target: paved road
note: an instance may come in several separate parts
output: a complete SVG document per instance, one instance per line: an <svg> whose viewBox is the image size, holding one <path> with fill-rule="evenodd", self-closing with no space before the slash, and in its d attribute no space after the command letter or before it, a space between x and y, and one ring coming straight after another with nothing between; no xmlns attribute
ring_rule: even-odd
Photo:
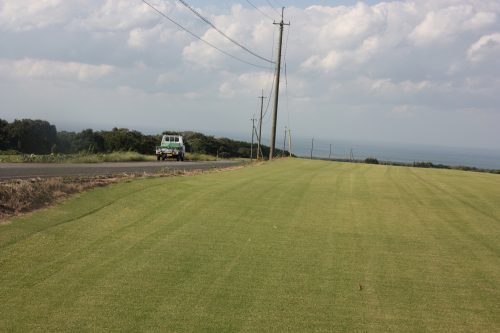
<svg viewBox="0 0 500 333"><path fill-rule="evenodd" d="M0 180L42 177L82 176L97 175L105 175L125 173L131 173L156 172L163 168L170 170L204 170L216 168L223 168L243 164L239 161L228 161L223 160L219 161L204 161L182 162L173 161L145 162L127 162L76 164L61 164L39 163L0 163Z"/></svg>

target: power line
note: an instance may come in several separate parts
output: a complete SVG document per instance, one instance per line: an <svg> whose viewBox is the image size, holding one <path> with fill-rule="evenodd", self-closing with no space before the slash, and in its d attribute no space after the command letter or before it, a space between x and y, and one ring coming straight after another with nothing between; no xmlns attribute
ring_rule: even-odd
<svg viewBox="0 0 500 333"><path fill-rule="evenodd" d="M283 60L284 58L284 62L286 62L287 51L288 43L290 32L290 24L288 24L287 35L285 43L284 53Z"/></svg>
<svg viewBox="0 0 500 333"><path fill-rule="evenodd" d="M246 0L247 2L248 3L255 9L262 14L262 15L271 20L273 20L273 18L272 18L264 12L262 11L256 6L251 2L248 0Z"/></svg>
<svg viewBox="0 0 500 333"><path fill-rule="evenodd" d="M283 60L284 62L285 85L285 87L286 105L287 117L287 123L290 128L290 120L289 103L288 88L287 69L287 61L286 63L287 51L288 43L290 32L290 25L288 25L287 35L285 44Z"/></svg>
<svg viewBox="0 0 500 333"><path fill-rule="evenodd" d="M183 0L178 0L178 1L191 11L198 17L203 21L209 25L227 39L244 50L256 57L260 59L269 63L274 64L274 61L268 59L259 55L233 39L226 34L221 30L218 28L209 20L197 11L190 5L185 1Z"/></svg>
<svg viewBox="0 0 500 333"><path fill-rule="evenodd" d="M272 94L274 87L275 74L271 72L271 77L273 78L268 81L271 82L270 90L268 100L266 107L266 109L263 116L264 117L266 116L268 111L271 99ZM273 28L273 42L272 47L271 56L274 57L275 41L275 31ZM266 119L265 121L267 124L268 119Z"/></svg>
<svg viewBox="0 0 500 333"><path fill-rule="evenodd" d="M269 0L266 0L266 1L271 7L278 15L280 14Z"/></svg>
<svg viewBox="0 0 500 333"><path fill-rule="evenodd" d="M164 13L145 0L140 0L147 5L155 11L160 15L175 25L182 30L186 32L192 36L193 37L201 41L225 55L230 57L245 64L260 68L268 69L268 67L263 66L252 63L240 58L233 55L221 49L209 42L200 37L191 31L175 21L169 17Z"/></svg>
<svg viewBox="0 0 500 333"><path fill-rule="evenodd" d="M269 107L272 94L274 90L274 87L275 77L273 74L273 78L270 91L269 94L268 101L266 107L264 114L263 118L264 117L267 115ZM268 119L267 118L265 122L267 122Z"/></svg>
<svg viewBox="0 0 500 333"><path fill-rule="evenodd" d="M286 62L285 63L286 57L286 53L287 49L289 32L289 28L288 27L288 32L286 40L285 48L283 57L285 66L284 65L285 81L285 90L287 101L287 111L288 109L288 100L287 81ZM264 113L264 118L267 114L270 103L270 98L274 90L274 84L276 76L274 74L271 87L271 90L269 94L269 98L266 106L266 110ZM274 35L273 37L273 56L274 54ZM265 123L269 120L267 117ZM290 26L290 23L286 25ZM289 124L289 119L288 122Z"/></svg>
<svg viewBox="0 0 500 333"><path fill-rule="evenodd" d="M264 91L262 89L262 95L258 98L261 99L260 108L259 130L258 139L258 155L260 152L260 158L263 158L262 149L261 151L262 126L263 120L262 122L263 116L263 110L264 94L263 96Z"/></svg>

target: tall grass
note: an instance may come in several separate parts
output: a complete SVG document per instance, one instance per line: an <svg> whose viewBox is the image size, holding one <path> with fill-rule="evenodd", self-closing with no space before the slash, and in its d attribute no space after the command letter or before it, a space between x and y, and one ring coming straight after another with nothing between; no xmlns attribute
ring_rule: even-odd
<svg viewBox="0 0 500 333"><path fill-rule="evenodd" d="M79 178L75 179L69 178L56 178L23 180L14 180L0 183L0 220L16 214L31 211L48 205L58 199L74 193L77 193L93 187L105 185L116 181L120 178L112 177L104 177L99 177Z"/></svg>
<svg viewBox="0 0 500 333"><path fill-rule="evenodd" d="M93 154L82 153L80 154L60 154L40 155L28 154L20 155L0 155L0 162L9 163L89 163L112 162L144 161L151 161L155 160L155 156L149 155L145 155L134 152L111 152L113 153Z"/></svg>
<svg viewBox="0 0 500 333"><path fill-rule="evenodd" d="M185 158L189 161L214 161L218 159L214 156L206 154L196 153L186 153Z"/></svg>
<svg viewBox="0 0 500 333"><path fill-rule="evenodd" d="M151 155L146 155L135 152L127 152L100 153L94 154L83 153L77 154L54 154L46 155L10 154L0 155L0 163L79 163L90 163L113 162L127 162L150 161L155 161L157 156ZM215 156L197 153L186 153L186 160L191 161L214 161L218 159Z"/></svg>

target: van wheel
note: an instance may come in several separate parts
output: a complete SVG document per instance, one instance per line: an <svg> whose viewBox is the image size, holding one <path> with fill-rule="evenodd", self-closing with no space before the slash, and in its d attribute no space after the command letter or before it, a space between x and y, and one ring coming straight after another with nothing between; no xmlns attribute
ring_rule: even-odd
<svg viewBox="0 0 500 333"><path fill-rule="evenodd" d="M160 155L157 155L157 161L160 161L161 157Z"/></svg>

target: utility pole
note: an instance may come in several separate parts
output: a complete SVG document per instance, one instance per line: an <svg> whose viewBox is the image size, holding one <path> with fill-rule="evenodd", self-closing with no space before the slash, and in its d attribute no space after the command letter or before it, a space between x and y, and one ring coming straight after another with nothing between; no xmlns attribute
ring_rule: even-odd
<svg viewBox="0 0 500 333"><path fill-rule="evenodd" d="M292 157L291 141L291 132L290 128L288 129L289 137L288 135L289 143L288 141L289 153L289 157Z"/></svg>
<svg viewBox="0 0 500 333"><path fill-rule="evenodd" d="M330 159L331 161L332 149L332 144L330 144L329 161Z"/></svg>
<svg viewBox="0 0 500 333"><path fill-rule="evenodd" d="M254 138L255 128L255 124L254 124L256 119L255 118L254 116L251 120L252 122L252 131L251 148L251 155L250 153L251 163L253 159L253 154Z"/></svg>
<svg viewBox="0 0 500 333"><path fill-rule="evenodd" d="M314 143L314 138L312 138L311 149L310 159L313 159L313 155Z"/></svg>
<svg viewBox="0 0 500 333"><path fill-rule="evenodd" d="M272 160L274 154L276 139L277 112L278 112L279 87L280 81L281 59L282 46L283 32L283 26L290 24L285 24L283 20L284 11L284 7L282 7L282 14L281 21L278 23L274 22L275 25L279 25L279 40L277 56L277 62L275 84L275 94L274 99L273 118L271 138L270 154L269 159Z"/></svg>
<svg viewBox="0 0 500 333"><path fill-rule="evenodd" d="M282 157L284 157L286 146L287 131L287 127L285 126L284 136L283 147L282 153Z"/></svg>
<svg viewBox="0 0 500 333"><path fill-rule="evenodd" d="M260 158L263 158L263 156L261 148L262 127L263 115L263 110L264 98L266 98L263 94L263 88L262 90L262 95L259 97L258 97L261 101L260 115L259 126L258 145L257 154L257 158L259 158L259 154L260 154Z"/></svg>
<svg viewBox="0 0 500 333"><path fill-rule="evenodd" d="M351 147L350 152L350 161L353 161L354 159L353 151Z"/></svg>

